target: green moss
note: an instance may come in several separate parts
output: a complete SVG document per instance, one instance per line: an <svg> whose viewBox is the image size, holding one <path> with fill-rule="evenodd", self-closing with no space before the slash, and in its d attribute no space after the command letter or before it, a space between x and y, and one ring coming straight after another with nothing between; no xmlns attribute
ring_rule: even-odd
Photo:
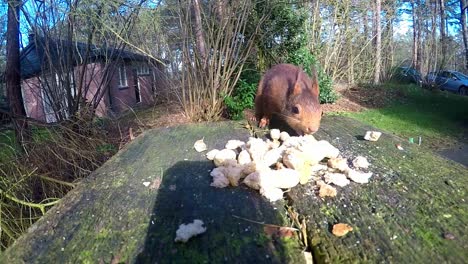
<svg viewBox="0 0 468 264"><path fill-rule="evenodd" d="M228 244L229 244L231 248L230 248L233 253L233 254L237 255L241 253L242 245L243 247L244 241L242 239L238 238L239 239L233 238L235 239L228 239L227 245Z"/></svg>
<svg viewBox="0 0 468 264"><path fill-rule="evenodd" d="M203 253L196 249L192 248L187 245L180 245L181 249L182 250L178 251L177 256L174 256L174 259L166 263L183 263L188 260L192 263L196 264L205 263L209 263L209 256Z"/></svg>
<svg viewBox="0 0 468 264"><path fill-rule="evenodd" d="M113 188L118 188L123 186L128 183L128 179L123 178L125 177L120 177L118 176L113 178L113 182L112 180L111 183Z"/></svg>
<svg viewBox="0 0 468 264"><path fill-rule="evenodd" d="M260 246L267 244L270 240L270 238L264 234L263 232L258 234L257 235L255 241L259 247Z"/></svg>
<svg viewBox="0 0 468 264"><path fill-rule="evenodd" d="M329 217L331 217L337 214L336 206L332 205L328 206L328 205L324 203L320 208L320 212Z"/></svg>
<svg viewBox="0 0 468 264"><path fill-rule="evenodd" d="M296 238L297 237L284 237L280 239L280 244L281 242L282 247L284 247L284 252L296 252L298 248L302 247L301 246L299 242Z"/></svg>
<svg viewBox="0 0 468 264"><path fill-rule="evenodd" d="M96 259L92 251L90 250L82 250L78 257L79 262L82 263L90 264L95 262L96 260Z"/></svg>
<svg viewBox="0 0 468 264"><path fill-rule="evenodd" d="M102 239L106 240L104 239L109 239L110 235L111 235L111 231L104 228L102 229L97 233L96 238L98 240Z"/></svg>
<svg viewBox="0 0 468 264"><path fill-rule="evenodd" d="M416 227L413 231L415 235L419 238L428 246L432 248L439 246L442 244L442 238L440 233L437 233L432 230L428 229L430 228L424 229Z"/></svg>

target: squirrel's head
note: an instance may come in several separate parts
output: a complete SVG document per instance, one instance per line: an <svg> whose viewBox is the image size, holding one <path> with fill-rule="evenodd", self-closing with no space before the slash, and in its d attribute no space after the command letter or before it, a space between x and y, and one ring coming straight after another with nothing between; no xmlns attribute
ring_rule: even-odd
<svg viewBox="0 0 468 264"><path fill-rule="evenodd" d="M286 104L284 113L285 119L289 126L295 130L299 135L315 133L319 128L322 115L322 109L319 100L319 89L317 77L315 71L312 79L300 70L297 80Z"/></svg>

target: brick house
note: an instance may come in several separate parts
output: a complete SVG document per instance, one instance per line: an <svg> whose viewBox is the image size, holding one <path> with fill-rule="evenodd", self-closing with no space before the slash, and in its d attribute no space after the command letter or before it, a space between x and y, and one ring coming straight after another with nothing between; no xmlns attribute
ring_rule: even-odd
<svg viewBox="0 0 468 264"><path fill-rule="evenodd" d="M109 116L118 114L130 108L138 106L148 106L153 104L158 90L164 90L165 70L164 65L158 60L152 59L141 54L124 50L105 47L89 46L83 43L51 40L46 40L40 37L31 38L29 43L21 52L20 56L23 99L28 117L50 123L68 116L68 103L70 99L79 96L88 102L95 103L97 116ZM65 73L63 69L68 69Z"/></svg>

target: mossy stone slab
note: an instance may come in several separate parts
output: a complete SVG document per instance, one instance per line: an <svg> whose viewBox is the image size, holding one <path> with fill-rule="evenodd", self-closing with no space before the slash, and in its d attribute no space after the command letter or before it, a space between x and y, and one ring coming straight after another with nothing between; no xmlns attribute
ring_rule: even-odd
<svg viewBox="0 0 468 264"><path fill-rule="evenodd" d="M49 210L45 216L32 226L28 233L19 238L2 256L2 263L227 263L268 263L303 262L300 246L296 239L273 239L264 232L264 226L240 218L244 218L268 224L287 225L283 202L272 204L256 192L244 186L220 189L209 186L211 182L210 170L214 168L212 162L207 160L204 153L197 153L192 147L196 140L203 138L210 149L215 148L221 149L229 139L248 140L249 132L236 122L218 122L183 126L148 131L137 138L73 190L56 206ZM195 219L203 220L207 229L206 233L193 238L184 244L173 242L180 223L191 223Z"/></svg>
<svg viewBox="0 0 468 264"><path fill-rule="evenodd" d="M468 258L468 205L467 201L468 169L458 163L447 160L414 144L385 132L376 143L363 140L366 130L377 130L353 119L337 116L325 118L316 138L327 140L340 149L343 156L351 159L359 155L367 157L371 164L369 171L375 173L368 184L353 183L344 187L336 187L339 193L336 197L323 199L317 196L313 182L294 188L288 194L291 204L299 213L307 218L309 240L312 247L315 263L465 263ZM346 223L352 226L354 230L343 237L337 237L332 234L332 226L338 223ZM404 150L397 148L398 143Z"/></svg>
<svg viewBox="0 0 468 264"><path fill-rule="evenodd" d="M246 140L249 135L239 122L220 122L151 130L136 139L67 195L58 206L54 207L11 247L3 255L1 263L251 263L300 263L304 262L297 240L272 240L263 230L264 226L237 218L242 217L267 224L288 225L283 202L271 204L256 192L243 186L233 188L217 189L210 186L212 163L206 160L203 153L193 151L193 142L204 137L209 148L222 148L229 139ZM468 169L460 164L444 159L404 140L385 132L378 142L363 141L363 136L367 130L377 130L352 119L343 117L325 116L315 138L328 140L339 149L344 157L353 158L359 155L367 157L371 164L369 170L375 173L368 184L351 184L338 190L338 197L320 199L312 182L295 188L286 193L286 200L294 210L307 219L307 232L315 263L445 263L463 263L468 259L467 204ZM208 229L206 233L192 239L186 244L174 243L175 232L180 224L191 222L195 219L203 219ZM335 223L349 223L355 230L342 237L332 236L331 229ZM397 143L402 146L403 150L396 148ZM147 188L143 182L151 183Z"/></svg>

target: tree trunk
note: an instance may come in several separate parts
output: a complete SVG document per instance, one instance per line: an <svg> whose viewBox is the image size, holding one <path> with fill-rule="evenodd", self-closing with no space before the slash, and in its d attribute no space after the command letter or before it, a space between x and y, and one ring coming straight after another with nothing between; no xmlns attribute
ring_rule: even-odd
<svg viewBox="0 0 468 264"><path fill-rule="evenodd" d="M216 12L218 21L221 21L223 19L224 15L224 9L226 4L227 4L225 0L216 0L215 4L216 6Z"/></svg>
<svg viewBox="0 0 468 264"><path fill-rule="evenodd" d="M446 61L447 46L446 36L446 25L445 6L445 1L443 0L439 0L440 10L440 18L441 20L440 24L441 40L441 45L442 49L441 50L442 60L440 65L440 69L442 69L445 67Z"/></svg>
<svg viewBox="0 0 468 264"><path fill-rule="evenodd" d="M433 0L432 2L433 6L431 9L431 31L430 52L428 53L429 57L429 61L428 72L436 70L437 66L437 61L438 55L437 48L438 50L437 41L436 31L437 29L437 6L438 2L437 0Z"/></svg>
<svg viewBox="0 0 468 264"><path fill-rule="evenodd" d="M414 0L412 0L411 4L412 6L412 11L413 29L413 49L412 56L413 54L412 61L412 65L414 68L416 64L418 59L417 57L418 53L417 36L418 27L417 29L418 22L417 21L416 6Z"/></svg>
<svg viewBox="0 0 468 264"><path fill-rule="evenodd" d="M465 69L468 70L468 40L467 21L467 0L460 0L460 8L461 20L460 18L462 33L464 46L465 54Z"/></svg>
<svg viewBox="0 0 468 264"><path fill-rule="evenodd" d="M6 85L13 125L15 130L16 140L19 146L23 146L25 136L29 133L25 133L27 129L26 112L24 106L21 90L20 62L19 45L19 8L21 4L21 1L15 0L8 0L7 43L7 49L6 53L7 57L5 74L6 78Z"/></svg>
<svg viewBox="0 0 468 264"><path fill-rule="evenodd" d="M395 14L395 10L393 4L384 10L385 16L384 15L386 26L384 32L382 33L383 39L383 50L387 50L386 51L382 59L382 71L381 80L384 79L386 80L390 78L389 73L391 72L391 68L393 64L394 49L393 36L393 26Z"/></svg>
<svg viewBox="0 0 468 264"><path fill-rule="evenodd" d="M201 17L200 0L193 0L193 7L195 18L195 29L197 44L197 48L199 52L201 58L204 63L206 59L206 47L205 40L203 34L203 30Z"/></svg>
<svg viewBox="0 0 468 264"><path fill-rule="evenodd" d="M417 22L416 40L417 50L417 54L415 64L415 69L416 69L421 72L422 64L422 59L423 49L422 45L421 36L423 29L421 9L419 8L416 10ZM418 7L419 7L419 3L418 2Z"/></svg>
<svg viewBox="0 0 468 264"><path fill-rule="evenodd" d="M374 23L376 34L376 43L375 47L376 47L375 63L374 80L374 84L379 84L380 82L381 59L381 0L376 0L375 7L375 23Z"/></svg>

